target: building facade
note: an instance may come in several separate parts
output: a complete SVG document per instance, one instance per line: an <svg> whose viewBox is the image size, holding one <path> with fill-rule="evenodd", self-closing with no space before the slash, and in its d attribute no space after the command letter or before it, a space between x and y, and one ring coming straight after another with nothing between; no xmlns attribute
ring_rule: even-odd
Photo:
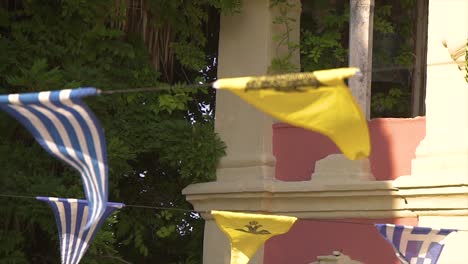
<svg viewBox="0 0 468 264"><path fill-rule="evenodd" d="M288 233L271 239L260 249L250 263L281 264L331 263L352 264L399 264L390 245L380 237L372 223L389 223L468 230L468 86L464 79L464 73L453 64L431 66L451 59L446 46L453 47L466 42L468 30L468 0L429 0L427 55L426 116L412 119L375 119L369 121L372 145L372 153L368 160L350 161L344 158L330 140L318 134L275 121L229 93L222 91L217 92L216 130L227 145L227 156L220 162L216 181L188 186L183 192L197 211L224 210L298 216L299 220ZM273 23L277 10L270 8L270 0L243 1L241 13L222 17L219 46L218 77L264 75L278 50L272 36L285 29ZM351 64L365 70L362 77L350 81L351 90L367 114L369 107L370 76L365 74L371 70L372 22L373 0L351 0L351 36ZM205 213L204 264L217 264L230 263L229 241L217 227L209 213ZM444 264L468 263L468 232L461 231L449 236L439 263ZM292 26L291 40L299 42L300 1L291 0L297 8L289 12L298 19ZM299 55L292 58L293 63L299 63Z"/></svg>

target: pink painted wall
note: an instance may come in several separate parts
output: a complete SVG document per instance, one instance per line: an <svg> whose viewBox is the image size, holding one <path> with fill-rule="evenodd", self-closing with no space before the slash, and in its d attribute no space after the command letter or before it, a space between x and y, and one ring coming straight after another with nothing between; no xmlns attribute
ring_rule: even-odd
<svg viewBox="0 0 468 264"><path fill-rule="evenodd" d="M416 148L425 135L425 117L421 117L413 119L384 118L374 119L369 122L369 128L371 139L371 154L369 158L373 174L377 180L392 180L402 175L410 174L411 165L411 161L414 157L414 153ZM315 168L315 162L331 154L340 153L335 144L326 137L316 133L281 123L273 124L273 153L276 158L276 178L285 181L299 181L310 180Z"/></svg>
<svg viewBox="0 0 468 264"><path fill-rule="evenodd" d="M306 264L316 260L316 256L329 255L336 249L351 257L366 264L399 264L392 248L379 234L372 223L390 223L412 225L417 225L417 218L399 218L397 219L352 219L320 221L304 220L298 221L289 232L281 236L274 237L265 244L264 264ZM370 120L369 125L372 149L370 159L372 172L377 180L392 180L402 175L410 175L411 163L416 148L425 135L425 117L411 119L401 119L391 118ZM310 180L315 167L315 162L333 153L339 153L338 147L325 136L299 128L284 124L274 124L273 129L273 152L276 158L276 178L285 181L299 181ZM357 222L362 224L339 223L335 221Z"/></svg>
<svg viewBox="0 0 468 264"><path fill-rule="evenodd" d="M391 223L409 225L417 225L417 218L398 218L396 219L375 219L371 220L363 219L347 219L341 221L358 222L366 225L351 224L331 222L324 222L327 220L316 221L300 220L296 222L289 232L283 235L274 237L268 240L265 245L264 254L264 264L307 264L315 261L317 256L331 255L333 251L338 250L356 260L366 264L400 264L390 244L381 237L372 223Z"/></svg>

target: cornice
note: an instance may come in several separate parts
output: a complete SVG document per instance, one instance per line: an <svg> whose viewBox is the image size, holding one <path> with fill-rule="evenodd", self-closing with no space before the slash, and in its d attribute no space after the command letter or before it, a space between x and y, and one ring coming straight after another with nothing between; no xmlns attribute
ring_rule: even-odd
<svg viewBox="0 0 468 264"><path fill-rule="evenodd" d="M286 182L270 179L262 179L253 181L222 181L194 184L182 190L188 201L192 203L195 210L206 213L212 210L222 210L266 213L297 216L301 218L320 219L353 218L383 218L416 217L420 215L468 215L468 186L462 184L458 185L451 183L444 185L440 183L435 186L429 186L421 187L418 183L411 186L408 182L403 186L398 186L398 181L352 181L340 183L318 181ZM203 214L205 218L210 214Z"/></svg>

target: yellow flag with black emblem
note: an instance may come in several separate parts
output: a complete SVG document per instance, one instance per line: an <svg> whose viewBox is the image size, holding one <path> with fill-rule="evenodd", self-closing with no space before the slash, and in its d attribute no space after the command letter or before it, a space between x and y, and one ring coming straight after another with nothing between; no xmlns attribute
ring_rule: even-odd
<svg viewBox="0 0 468 264"><path fill-rule="evenodd" d="M212 214L218 226L229 238L231 246L231 264L247 264L251 258L262 244L271 237L288 232L297 219L296 217L256 214L238 213L223 211L211 211Z"/></svg>
<svg viewBox="0 0 468 264"><path fill-rule="evenodd" d="M368 130L367 121L343 79L354 76L359 69L353 68L336 69L317 71L310 73L298 73L268 76L231 78L220 79L213 83L214 88L228 90L262 111L281 121L300 127L323 134L331 139L343 153L346 157L353 160L368 157L370 153L370 139Z"/></svg>

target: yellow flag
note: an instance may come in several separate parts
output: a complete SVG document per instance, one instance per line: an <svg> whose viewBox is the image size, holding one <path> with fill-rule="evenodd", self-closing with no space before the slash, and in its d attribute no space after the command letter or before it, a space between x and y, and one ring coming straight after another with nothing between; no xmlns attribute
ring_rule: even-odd
<svg viewBox="0 0 468 264"><path fill-rule="evenodd" d="M353 76L357 72L357 68L341 68L329 70L317 71L310 73L303 73L288 75L284 75L276 80L274 76L265 78L257 77L247 77L219 79L213 84L214 88L228 90L262 111L281 121L300 127L326 135L336 144L347 158L354 160L370 156L370 139L366 120L359 106L355 101L344 81L345 78ZM283 89L279 89L281 85L290 86L292 85L300 86L309 85L304 87L298 87L298 91ZM309 76L319 82L309 84L304 76ZM302 79L294 80L294 76L301 76ZM276 89L258 89L259 87Z"/></svg>
<svg viewBox="0 0 468 264"><path fill-rule="evenodd" d="M297 219L296 217L257 214L237 213L222 211L211 211L211 212L218 226L228 237L231 243L231 264L247 264L251 258L262 244L271 237L288 232L291 227Z"/></svg>

